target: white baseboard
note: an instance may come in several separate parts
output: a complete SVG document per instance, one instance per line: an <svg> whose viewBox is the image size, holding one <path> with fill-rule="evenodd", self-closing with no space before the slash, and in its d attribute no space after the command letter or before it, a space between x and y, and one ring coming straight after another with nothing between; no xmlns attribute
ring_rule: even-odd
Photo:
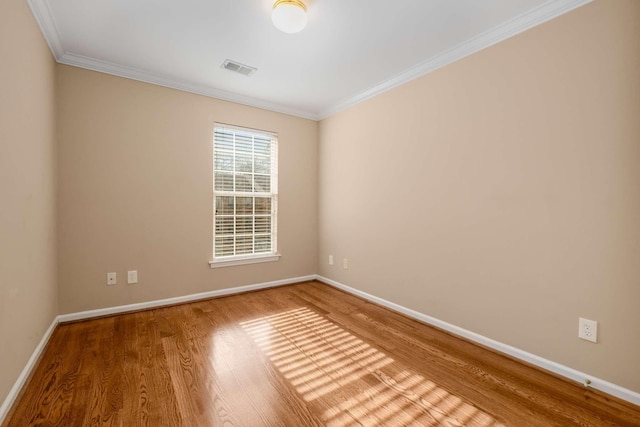
<svg viewBox="0 0 640 427"><path fill-rule="evenodd" d="M29 378L44 350L58 322L57 316L46 331L19 376L0 407L0 424L2 424L5 418L12 407L20 392Z"/></svg>
<svg viewBox="0 0 640 427"><path fill-rule="evenodd" d="M68 322L177 304L280 286L312 280L318 280L349 293L454 334L524 361L572 380L583 383L586 378L592 383L588 386L640 406L640 394L603 380L508 345L499 342L440 320L372 295L319 275L305 276L225 289L160 300L114 307L60 315L54 319L31 356L9 393L0 407L0 424L3 422L40 358L56 326L60 323Z"/></svg>
<svg viewBox="0 0 640 427"><path fill-rule="evenodd" d="M300 277L285 279L262 283L218 290L165 299L100 309L60 315L58 317L58 321L62 323L87 319L123 313L155 308L164 306L180 304L189 302L241 293L286 285L301 282L308 281L317 279L315 275L309 275Z"/></svg>
<svg viewBox="0 0 640 427"><path fill-rule="evenodd" d="M634 404L640 406L640 393L630 390L609 382L522 350L459 327L405 307L348 286L328 278L318 275L316 279L329 285L400 313L420 321L500 352L577 382L584 384L586 379L590 380L589 387L596 389Z"/></svg>
<svg viewBox="0 0 640 427"><path fill-rule="evenodd" d="M147 302L67 314L59 315L54 319L31 356L9 393L0 407L0 425L2 423L15 402L20 392L34 369L56 326L60 323L82 320L105 316L153 308L184 303L205 299L230 295L302 282L316 279L316 275L305 276L243 286L212 291L184 296Z"/></svg>

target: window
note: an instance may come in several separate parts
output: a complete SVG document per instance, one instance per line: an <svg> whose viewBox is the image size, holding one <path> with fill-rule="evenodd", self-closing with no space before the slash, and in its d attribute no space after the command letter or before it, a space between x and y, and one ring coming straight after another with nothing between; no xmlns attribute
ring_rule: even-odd
<svg viewBox="0 0 640 427"><path fill-rule="evenodd" d="M213 186L214 204L213 227L213 259L210 263L212 267L278 260L277 251L276 217L277 209L277 135L272 133L220 124L215 124L213 143Z"/></svg>

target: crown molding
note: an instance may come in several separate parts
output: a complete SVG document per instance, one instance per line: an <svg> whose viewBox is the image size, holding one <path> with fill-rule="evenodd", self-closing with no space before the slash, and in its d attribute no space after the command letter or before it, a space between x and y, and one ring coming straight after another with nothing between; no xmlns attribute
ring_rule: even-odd
<svg viewBox="0 0 640 427"><path fill-rule="evenodd" d="M58 62L63 55L64 51L53 17L49 8L46 0L26 0L38 25L54 57Z"/></svg>
<svg viewBox="0 0 640 427"><path fill-rule="evenodd" d="M170 88L262 109L317 121L319 118L317 113L294 108L288 106L230 92L203 85L195 84L175 78L165 76L134 68L124 66L68 52L64 50L54 18L46 0L26 0L55 60L59 63L78 67Z"/></svg>
<svg viewBox="0 0 640 427"><path fill-rule="evenodd" d="M298 109L252 97L217 89L206 85L194 84L183 80L117 64L71 53L64 53L58 61L60 63L139 81L223 100L280 113L317 121L319 117L315 113Z"/></svg>
<svg viewBox="0 0 640 427"><path fill-rule="evenodd" d="M555 18L572 10L591 2L593 0L550 0L544 4L499 25L436 55L419 64L352 97L347 98L326 109L319 112L319 119L322 120L396 87L423 76L445 66L543 23Z"/></svg>
<svg viewBox="0 0 640 427"><path fill-rule="evenodd" d="M308 111L248 96L217 89L210 86L192 83L173 77L165 76L139 69L124 66L64 51L54 19L48 6L48 0L27 0L29 5L49 47L57 62L135 80L236 103L317 121L328 117L403 84L420 77L497 43L557 17L592 1L593 0L550 0L542 5L497 26L475 37L460 43L452 48L441 52L413 67L360 93L342 100L322 111Z"/></svg>

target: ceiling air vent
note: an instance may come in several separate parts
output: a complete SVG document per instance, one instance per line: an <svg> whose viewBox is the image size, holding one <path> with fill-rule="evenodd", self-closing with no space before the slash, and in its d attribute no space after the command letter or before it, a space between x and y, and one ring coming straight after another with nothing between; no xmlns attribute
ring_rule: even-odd
<svg viewBox="0 0 640 427"><path fill-rule="evenodd" d="M258 68L251 67L228 59L224 61L221 67L227 70L235 72L243 75L248 76L252 75Z"/></svg>

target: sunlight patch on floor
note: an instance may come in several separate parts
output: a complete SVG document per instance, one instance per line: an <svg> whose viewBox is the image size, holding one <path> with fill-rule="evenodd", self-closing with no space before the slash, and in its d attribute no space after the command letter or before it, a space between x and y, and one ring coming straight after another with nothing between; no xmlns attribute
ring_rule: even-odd
<svg viewBox="0 0 640 427"><path fill-rule="evenodd" d="M496 427L502 425L491 416L446 391L420 375L410 372L401 364L307 307L296 309L242 323L243 327L281 373L304 399L311 404L318 399L331 408L323 413L323 419L328 426L343 427L360 425L383 426L402 426L409 425L455 427L461 426Z"/></svg>

